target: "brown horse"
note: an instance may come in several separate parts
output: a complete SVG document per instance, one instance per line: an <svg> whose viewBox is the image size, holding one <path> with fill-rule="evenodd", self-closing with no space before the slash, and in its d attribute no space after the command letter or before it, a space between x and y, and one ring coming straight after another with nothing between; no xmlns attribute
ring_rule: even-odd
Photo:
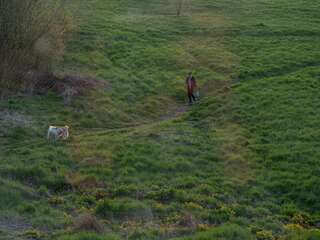
<svg viewBox="0 0 320 240"><path fill-rule="evenodd" d="M190 105L193 101L196 101L196 99L194 95L194 92L197 86L196 81L196 80L192 74L191 72L190 72L187 77L186 81L188 97Z"/></svg>

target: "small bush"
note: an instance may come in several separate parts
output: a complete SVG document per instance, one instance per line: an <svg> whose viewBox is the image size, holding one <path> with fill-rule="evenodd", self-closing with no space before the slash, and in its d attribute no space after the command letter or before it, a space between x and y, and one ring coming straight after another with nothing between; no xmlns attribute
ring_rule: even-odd
<svg viewBox="0 0 320 240"><path fill-rule="evenodd" d="M95 205L96 201L95 197L91 195L81 195L78 199L78 203L82 206L88 208L94 205Z"/></svg>
<svg viewBox="0 0 320 240"><path fill-rule="evenodd" d="M24 232L23 235L25 238L30 239L35 239L33 240L41 239L43 235L42 233L37 230L28 230Z"/></svg>
<svg viewBox="0 0 320 240"><path fill-rule="evenodd" d="M181 218L179 222L179 225L185 227L186 227L190 230L194 230L196 229L198 225L198 221L197 220L193 215L189 213L185 213Z"/></svg>
<svg viewBox="0 0 320 240"><path fill-rule="evenodd" d="M191 211L199 211L203 210L203 207L200 205L196 203L192 202L189 202L185 204L185 208L186 208Z"/></svg>
<svg viewBox="0 0 320 240"><path fill-rule="evenodd" d="M72 188L71 184L67 181L65 177L61 175L56 175L58 176L50 176L46 177L43 181L43 183L50 191L58 193L59 192L70 191Z"/></svg>
<svg viewBox="0 0 320 240"><path fill-rule="evenodd" d="M89 192L99 187L99 183L95 176L81 176L73 175L68 177L67 176L67 181L72 187L75 190L82 193Z"/></svg>
<svg viewBox="0 0 320 240"><path fill-rule="evenodd" d="M94 189L93 196L94 196L96 200L100 200L106 198L106 197L108 194L108 193L105 189L97 188L99 189Z"/></svg>
<svg viewBox="0 0 320 240"><path fill-rule="evenodd" d="M281 214L288 216L292 216L291 217L298 213L299 210L297 209L299 208L295 207L297 206L291 203L288 203L281 206Z"/></svg>
<svg viewBox="0 0 320 240"><path fill-rule="evenodd" d="M174 199L176 194L176 193L175 189L171 188L167 189L163 189L156 191L149 192L147 195L147 197L152 199L155 200L162 202L168 202Z"/></svg>
<svg viewBox="0 0 320 240"><path fill-rule="evenodd" d="M101 225L96 217L88 213L78 216L74 221L74 229L80 231L92 231L98 233L102 233L103 231L103 226Z"/></svg>
<svg viewBox="0 0 320 240"><path fill-rule="evenodd" d="M131 184L127 185L121 185L117 187L116 186L112 192L112 195L115 197L133 197L137 196L137 194L139 190L138 186Z"/></svg>
<svg viewBox="0 0 320 240"><path fill-rule="evenodd" d="M292 220L293 223L298 224L302 226L307 227L311 225L312 221L311 217L308 213L300 212L302 213L298 213L293 216L291 220Z"/></svg>
<svg viewBox="0 0 320 240"><path fill-rule="evenodd" d="M106 218L137 218L143 220L149 220L152 216L152 214L149 207L144 204L144 203L137 201L129 199L119 199L115 200L108 200L100 201L97 206L95 210L95 213L99 216Z"/></svg>
<svg viewBox="0 0 320 240"><path fill-rule="evenodd" d="M38 190L38 193L42 196L47 196L45 197L50 196L50 194L46 186L40 186Z"/></svg>
<svg viewBox="0 0 320 240"><path fill-rule="evenodd" d="M261 230L263 231L258 231L256 234L257 240L275 240L275 239L271 231Z"/></svg>
<svg viewBox="0 0 320 240"><path fill-rule="evenodd" d="M22 214L31 214L31 215L35 213L36 212L36 208L33 205L29 204L23 204L18 207L18 212Z"/></svg>
<svg viewBox="0 0 320 240"><path fill-rule="evenodd" d="M206 221L207 220L212 224L219 224L227 222L233 215L234 217L234 213L232 209L225 207L223 207L218 209L209 211L207 217Z"/></svg>
<svg viewBox="0 0 320 240"><path fill-rule="evenodd" d="M48 201L50 204L55 205L60 205L65 203L65 201L63 197L57 196L53 196L55 197L51 197Z"/></svg>

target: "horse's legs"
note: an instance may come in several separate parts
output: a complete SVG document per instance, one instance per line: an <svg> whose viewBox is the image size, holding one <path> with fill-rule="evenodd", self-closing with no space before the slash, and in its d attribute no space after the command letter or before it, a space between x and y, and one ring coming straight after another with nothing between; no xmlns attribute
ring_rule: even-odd
<svg viewBox="0 0 320 240"><path fill-rule="evenodd" d="M190 105L192 102L192 93L188 92L188 97Z"/></svg>
<svg viewBox="0 0 320 240"><path fill-rule="evenodd" d="M191 94L193 101L196 101L196 98L192 92Z"/></svg>

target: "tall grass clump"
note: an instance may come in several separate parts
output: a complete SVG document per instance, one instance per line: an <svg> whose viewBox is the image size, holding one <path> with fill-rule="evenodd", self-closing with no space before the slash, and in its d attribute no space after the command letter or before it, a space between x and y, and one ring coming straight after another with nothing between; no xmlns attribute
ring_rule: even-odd
<svg viewBox="0 0 320 240"><path fill-rule="evenodd" d="M44 78L44 76L52 72L53 65L63 52L66 35L70 26L70 22L65 10L63 0L48 1L46 0L0 0L0 51L1 55L0 62L0 95L8 93L33 89L38 82Z"/></svg>

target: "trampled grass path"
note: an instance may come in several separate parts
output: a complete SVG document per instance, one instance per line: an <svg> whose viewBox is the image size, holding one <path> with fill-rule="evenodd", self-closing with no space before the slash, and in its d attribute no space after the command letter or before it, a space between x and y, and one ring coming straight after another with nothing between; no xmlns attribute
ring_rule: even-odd
<svg viewBox="0 0 320 240"><path fill-rule="evenodd" d="M245 77L244 80L247 81L259 81L260 79L276 77L280 77L292 74L300 71L307 68L315 68L320 67L320 62L314 61L309 61L311 62L306 62L298 64L292 64L284 67L271 70L264 72L259 72L258 74L259 76L258 77L254 75L250 76L250 75Z"/></svg>
<svg viewBox="0 0 320 240"><path fill-rule="evenodd" d="M176 109L168 114L166 114L162 116L156 120L151 122L144 123L122 127L116 128L77 128L75 129L73 134L74 136L93 135L98 134L98 135L111 133L114 132L124 132L133 130L137 130L140 128L149 128L160 124L164 122L171 121L177 119L182 116L185 112L187 112L190 106L187 104L179 104Z"/></svg>

